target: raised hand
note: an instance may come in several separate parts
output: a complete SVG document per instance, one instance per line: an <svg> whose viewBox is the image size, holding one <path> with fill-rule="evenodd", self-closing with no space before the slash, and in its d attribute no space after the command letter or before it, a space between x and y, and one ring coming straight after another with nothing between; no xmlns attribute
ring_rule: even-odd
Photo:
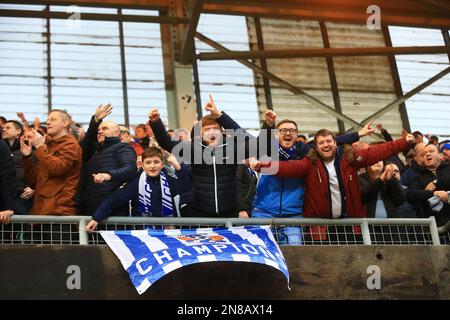
<svg viewBox="0 0 450 320"><path fill-rule="evenodd" d="M407 130L406 130L403 128L402 127L401 135L403 138L407 138L406 137L408 134Z"/></svg>
<svg viewBox="0 0 450 320"><path fill-rule="evenodd" d="M21 119L22 122L26 122L26 120L23 112L17 112L17 116Z"/></svg>
<svg viewBox="0 0 450 320"><path fill-rule="evenodd" d="M157 108L153 108L149 113L149 120L152 122L154 122L160 119L160 114Z"/></svg>
<svg viewBox="0 0 450 320"><path fill-rule="evenodd" d="M39 132L34 129L32 129L34 136L34 138L32 143L35 147L36 149L45 144L45 136L42 136Z"/></svg>
<svg viewBox="0 0 450 320"><path fill-rule="evenodd" d="M372 128L372 125L374 121L374 119L370 121L365 125L365 126L358 131L359 136L362 137L372 134L375 130L376 129Z"/></svg>
<svg viewBox="0 0 450 320"><path fill-rule="evenodd" d="M259 172L261 168L261 161L259 161L253 158L253 159L250 160L250 167L251 169L256 171Z"/></svg>
<svg viewBox="0 0 450 320"><path fill-rule="evenodd" d="M81 141L84 139L86 133L84 129L85 128L79 127L77 130L79 138L78 140Z"/></svg>
<svg viewBox="0 0 450 320"><path fill-rule="evenodd" d="M415 141L416 141L414 136L413 135L408 133L405 138L408 143L411 144L415 143Z"/></svg>
<svg viewBox="0 0 450 320"><path fill-rule="evenodd" d="M39 118L40 117L35 117L34 122L34 128L37 130L40 128L41 122Z"/></svg>
<svg viewBox="0 0 450 320"><path fill-rule="evenodd" d="M167 162L173 167L174 167L176 171L180 171L181 170L181 166L174 155L165 151L164 153L166 157Z"/></svg>
<svg viewBox="0 0 450 320"><path fill-rule="evenodd" d="M272 110L266 110L264 115L266 124L270 127L273 127L275 125L276 117L276 113Z"/></svg>
<svg viewBox="0 0 450 320"><path fill-rule="evenodd" d="M97 122L99 122L112 113L112 110L113 108L109 102L108 104L104 105L100 104L97 108L94 115L96 123Z"/></svg>
<svg viewBox="0 0 450 320"><path fill-rule="evenodd" d="M31 141L25 140L25 137L23 136L21 136L20 141L20 149L23 156L28 156L32 154L32 145Z"/></svg>
<svg viewBox="0 0 450 320"><path fill-rule="evenodd" d="M209 100L206 104L205 106L205 110L211 113L215 118L219 118L221 116L221 112L217 107L211 94L209 94Z"/></svg>
<svg viewBox="0 0 450 320"><path fill-rule="evenodd" d="M385 172L385 181L390 180L393 176L393 167L390 165L389 164L386 168L384 174Z"/></svg>

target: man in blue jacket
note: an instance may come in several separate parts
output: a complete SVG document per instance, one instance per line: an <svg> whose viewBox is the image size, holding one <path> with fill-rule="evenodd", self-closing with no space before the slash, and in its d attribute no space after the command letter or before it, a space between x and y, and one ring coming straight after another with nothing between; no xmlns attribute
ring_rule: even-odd
<svg viewBox="0 0 450 320"><path fill-rule="evenodd" d="M79 209L79 213L85 215L91 215L103 201L122 185L135 177L137 173L136 160L136 154L130 144L121 142L119 126L113 122L102 121L102 120L112 112L111 104L99 106L91 120L88 130L84 139L82 140L81 145L83 152L83 165L80 189ZM128 215L128 205L121 208L116 208L113 215Z"/></svg>

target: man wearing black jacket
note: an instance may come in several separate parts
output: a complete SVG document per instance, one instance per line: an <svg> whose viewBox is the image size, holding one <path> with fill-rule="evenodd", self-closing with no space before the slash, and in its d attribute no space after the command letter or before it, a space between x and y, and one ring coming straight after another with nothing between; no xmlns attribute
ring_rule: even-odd
<svg viewBox="0 0 450 320"><path fill-rule="evenodd" d="M23 134L23 127L18 121L12 120L8 120L3 127L2 138L6 143L14 157L17 181L17 192L15 201L16 209L16 214L28 214L33 204L33 196L35 191L29 186L25 177L24 170L23 157L20 148L20 138Z"/></svg>
<svg viewBox="0 0 450 320"><path fill-rule="evenodd" d="M241 188L237 188L236 181L236 172L241 159L238 160L239 148L248 149L248 138L244 144L238 144L236 136L229 137L222 133L222 127L231 127L230 122L234 122L224 111L218 116L213 114L203 117L199 123L193 127L200 135L194 134L192 141L173 141L168 134L156 108L150 112L150 125L160 146L166 150L182 157L185 163L190 160L192 170L193 188L193 216L202 217L248 217L245 201L237 201ZM206 106L206 111L211 111L210 104L213 103L212 99ZM171 151L176 147L180 152Z"/></svg>
<svg viewBox="0 0 450 320"><path fill-rule="evenodd" d="M406 200L404 191L400 184L399 168L394 164L389 164L384 168L383 160L365 169L367 172L359 176L359 180L361 189L361 194L362 202L366 208L368 218L399 218L401 217L397 209Z"/></svg>
<svg viewBox="0 0 450 320"><path fill-rule="evenodd" d="M429 143L425 148L425 160L424 162L425 168L415 179L407 190L406 195L408 202L415 204L421 204L425 217L435 216L438 227L439 226L443 225L450 220L450 208L448 191L450 191L450 166L441 162L438 147ZM437 202L442 204L437 207L431 206L428 200L434 197L436 195Z"/></svg>
<svg viewBox="0 0 450 320"><path fill-rule="evenodd" d="M99 205L123 184L129 181L137 174L136 159L136 154L130 144L120 142L120 131L118 125L112 122L102 120L112 112L111 104L99 106L91 120L88 130L84 139L80 142L83 152L83 166L80 184L79 214L89 215L93 214ZM113 215L128 215L128 208L122 208L113 213Z"/></svg>
<svg viewBox="0 0 450 320"><path fill-rule="evenodd" d="M14 200L16 194L17 186L16 188L17 183L14 160L12 155L8 147L4 141L0 139L0 223L7 223L10 221L10 217L14 214L15 207Z"/></svg>

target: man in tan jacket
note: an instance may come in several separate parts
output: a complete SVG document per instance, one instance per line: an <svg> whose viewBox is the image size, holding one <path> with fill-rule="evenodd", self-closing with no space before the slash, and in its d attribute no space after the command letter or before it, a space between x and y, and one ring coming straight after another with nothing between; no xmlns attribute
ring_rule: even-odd
<svg viewBox="0 0 450 320"><path fill-rule="evenodd" d="M69 132L71 121L70 115L66 111L56 109L51 111L48 116L47 123L48 131L45 137L33 129L34 137L30 142L22 138L21 143L21 150L24 160L24 166L25 174L32 188L36 190L33 206L31 210L31 214L38 215L75 215L75 198L81 169L82 159L81 149L76 139ZM31 155L33 145L35 148L34 156L37 160L37 163L33 162Z"/></svg>

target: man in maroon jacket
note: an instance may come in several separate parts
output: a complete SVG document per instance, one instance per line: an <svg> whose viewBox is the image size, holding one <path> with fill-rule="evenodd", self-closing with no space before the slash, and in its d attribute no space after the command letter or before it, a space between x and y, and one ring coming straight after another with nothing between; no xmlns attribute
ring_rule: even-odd
<svg viewBox="0 0 450 320"><path fill-rule="evenodd" d="M366 218L366 211L361 201L360 188L358 178L358 169L370 166L379 161L408 150L415 139L410 133L404 138L372 146L366 149L358 150L349 145L337 147L335 136L330 130L322 129L314 135L315 148L310 151L305 159L280 162L264 163L255 160L252 164L252 169L259 170L263 167L270 167L271 171L276 170L276 176L290 178L304 178L306 187L304 199L304 217L337 219L338 218Z"/></svg>

